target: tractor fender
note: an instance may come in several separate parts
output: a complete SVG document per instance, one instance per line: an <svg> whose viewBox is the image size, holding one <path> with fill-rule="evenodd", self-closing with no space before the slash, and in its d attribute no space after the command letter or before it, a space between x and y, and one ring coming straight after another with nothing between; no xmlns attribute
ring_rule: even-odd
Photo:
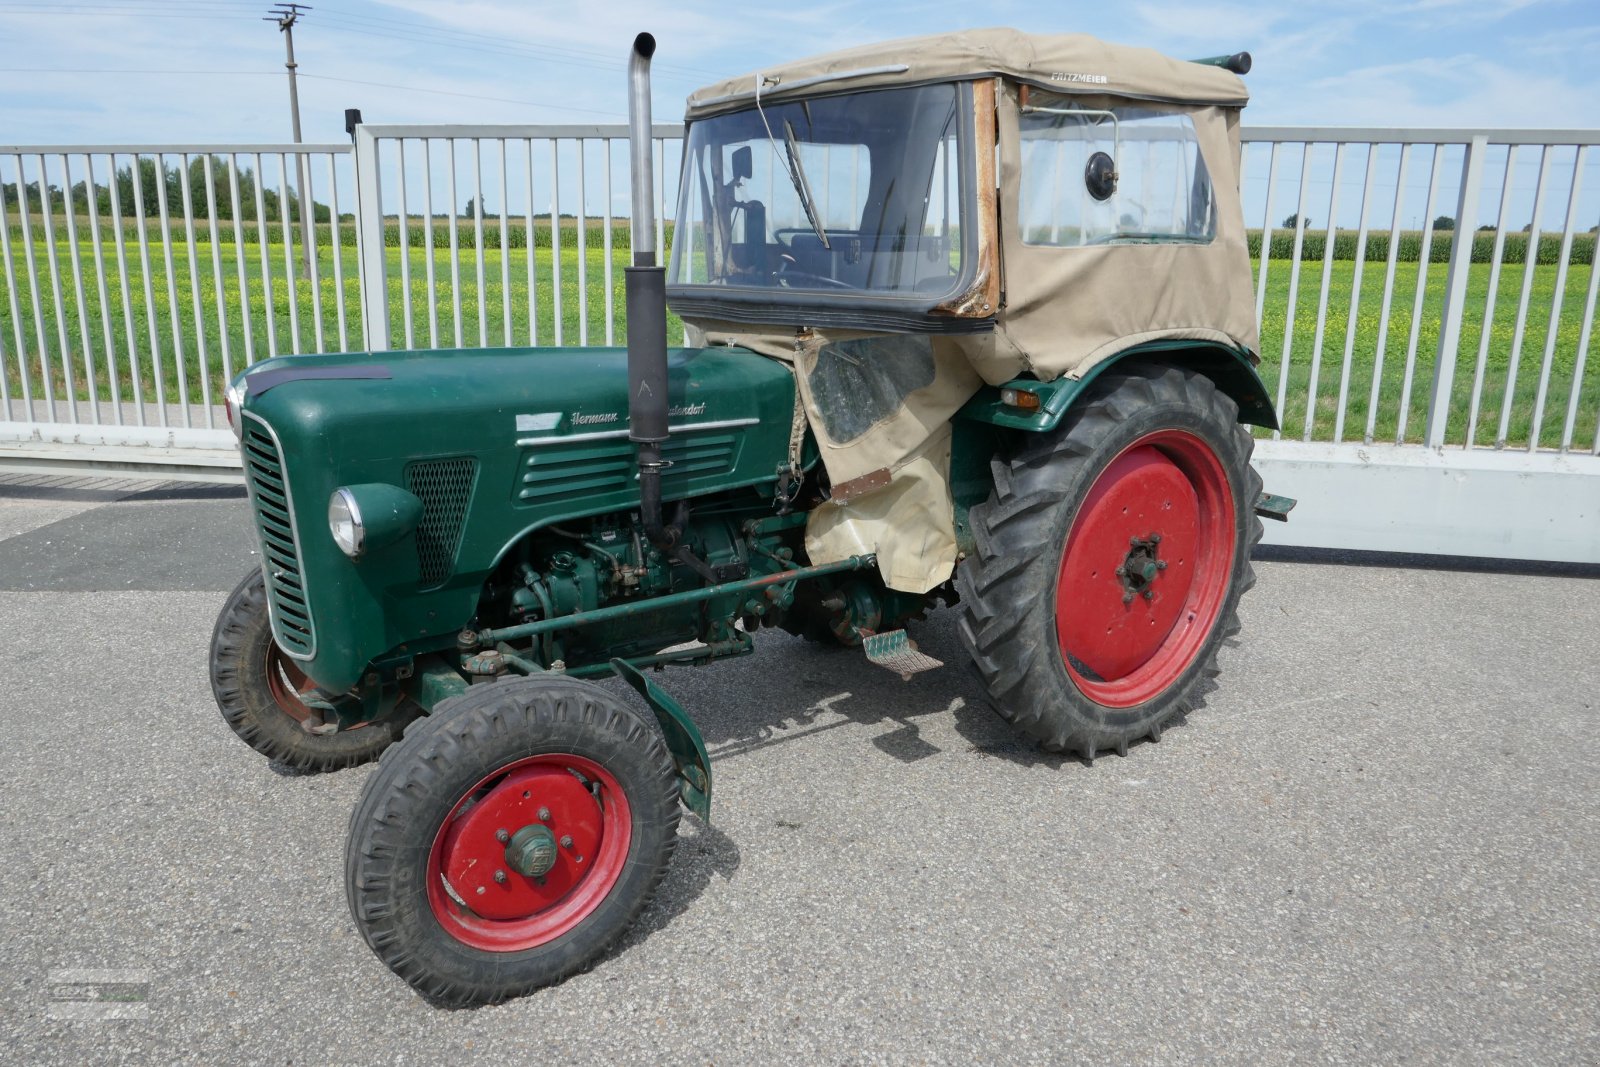
<svg viewBox="0 0 1600 1067"><path fill-rule="evenodd" d="M609 662L616 674L634 688L652 709L661 728L679 778L681 800L686 807L708 823L712 783L710 761L701 734L686 711L667 693L648 679L639 669L621 658L614 658Z"/></svg>
<svg viewBox="0 0 1600 1067"><path fill-rule="evenodd" d="M1239 405L1239 422L1278 430L1279 421L1266 388L1246 350L1191 340L1168 339L1136 345L1096 364L1077 378L1062 377L1046 382L1021 377L997 387L984 387L956 414L958 418L1006 428L1045 433L1055 428L1080 394L1103 372L1129 359L1156 360L1196 370L1211 379L1216 387ZM1034 394L1040 400L1036 409L1032 410L1001 402L1004 390L1018 390Z"/></svg>

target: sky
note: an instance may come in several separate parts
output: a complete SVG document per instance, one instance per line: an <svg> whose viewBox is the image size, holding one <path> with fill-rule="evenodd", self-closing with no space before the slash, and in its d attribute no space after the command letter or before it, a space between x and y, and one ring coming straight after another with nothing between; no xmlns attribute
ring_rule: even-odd
<svg viewBox="0 0 1600 1067"><path fill-rule="evenodd" d="M675 4L630 0L554 4L538 0L315 0L294 31L304 140L344 143L343 109L356 106L371 123L612 123L626 121L625 60L634 33L649 29L660 41L653 69L656 121L678 120L686 93L704 84L801 56L879 39L983 25L1008 25L1030 32L1083 32L1188 58L1247 50L1255 56L1245 125L1600 128L1600 0L1315 0L1223 3L1164 0L1100 3L995 0L987 5L822 2L807 5L698 0ZM7 145L138 143L200 144L287 141L290 131L282 36L262 0L0 0L0 149ZM1539 160L1527 153L1515 161L1516 210L1529 214ZM1492 219L1505 152L1489 160L1484 213ZM1413 168L1410 216L1421 216L1428 182L1427 168ZM1312 162L1317 183L1330 187L1331 147ZM1251 184L1264 186L1265 172L1246 181L1246 211L1265 210ZM1566 198L1547 196L1542 220L1561 220ZM1571 182L1573 152L1556 158L1554 180ZM1358 210L1359 189L1337 209L1341 220ZM1279 180L1297 177L1299 162L1291 158ZM1342 182L1360 184L1359 159Z"/></svg>
<svg viewBox="0 0 1600 1067"><path fill-rule="evenodd" d="M626 119L624 61L633 33L649 29L660 41L655 73L657 119L681 118L682 98L696 86L790 58L874 40L971 26L1008 25L1031 32L1080 32L1189 57L1247 50L1256 57L1246 124L1600 127L1600 3L1595 0L1318 0L1222 3L1143 0L1121 3L869 3L759 4L713 0L673 4L628 0L560 4L531 0L316 0L295 33L305 140L343 140L343 109L358 106L370 122L614 122ZM289 131L283 40L261 0L0 0L0 141L7 143L206 142L287 140Z"/></svg>

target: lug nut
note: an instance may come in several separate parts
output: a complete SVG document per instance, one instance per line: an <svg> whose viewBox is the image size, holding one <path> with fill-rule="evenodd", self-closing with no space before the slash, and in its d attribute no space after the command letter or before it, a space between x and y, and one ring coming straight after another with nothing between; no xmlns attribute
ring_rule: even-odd
<svg viewBox="0 0 1600 1067"><path fill-rule="evenodd" d="M503 829L496 830L495 836L498 842L503 844L509 841L510 836L507 830Z"/></svg>
<svg viewBox="0 0 1600 1067"><path fill-rule="evenodd" d="M564 848L572 849L573 843L573 839L569 836L565 835L560 838L560 845Z"/></svg>
<svg viewBox="0 0 1600 1067"><path fill-rule="evenodd" d="M496 870L493 876L493 880L498 884L504 884L507 880L507 873L503 870Z"/></svg>
<svg viewBox="0 0 1600 1067"><path fill-rule="evenodd" d="M1126 572L1125 566L1119 565L1115 570L1115 575L1119 577L1125 576Z"/></svg>
<svg viewBox="0 0 1600 1067"><path fill-rule="evenodd" d="M547 822L549 821L551 817L549 809L542 806L538 811L537 816L540 821Z"/></svg>
<svg viewBox="0 0 1600 1067"><path fill-rule="evenodd" d="M1158 570L1166 570L1168 565L1166 561L1162 560L1156 560L1156 566Z"/></svg>

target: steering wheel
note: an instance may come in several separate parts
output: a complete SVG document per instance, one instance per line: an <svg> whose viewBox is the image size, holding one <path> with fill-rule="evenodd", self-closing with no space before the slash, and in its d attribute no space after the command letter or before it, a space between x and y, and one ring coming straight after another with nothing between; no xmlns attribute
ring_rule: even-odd
<svg viewBox="0 0 1600 1067"><path fill-rule="evenodd" d="M834 278L797 269L796 265L797 261L791 256L785 253L780 256L781 264L773 276L779 285L788 288L796 287L792 282L799 281L812 284L799 287L817 287L853 290L858 287Z"/></svg>

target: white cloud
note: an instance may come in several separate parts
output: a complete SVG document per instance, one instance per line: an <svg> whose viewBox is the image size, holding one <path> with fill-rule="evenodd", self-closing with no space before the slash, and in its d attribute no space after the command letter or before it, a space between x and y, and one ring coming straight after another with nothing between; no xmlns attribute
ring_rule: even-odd
<svg viewBox="0 0 1600 1067"><path fill-rule="evenodd" d="M1579 127L1600 125L1600 103L1593 89L1572 84L1555 76L1514 68L1470 53L1361 68L1311 82L1308 89L1325 103L1324 121L1347 125L1481 127Z"/></svg>
<svg viewBox="0 0 1600 1067"><path fill-rule="evenodd" d="M1178 41L1191 42L1213 42L1224 39L1253 41L1263 39L1286 20L1293 18L1292 12L1279 8L1257 8L1228 4L1144 2L1133 5L1134 12L1146 30Z"/></svg>
<svg viewBox="0 0 1600 1067"><path fill-rule="evenodd" d="M545 0L321 0L295 37L303 74L407 87L403 89L306 78L300 85L307 140L343 141L342 109L356 105L374 122L610 122L626 116L624 69L627 45L640 28L658 34L656 111L662 122L674 119L683 96L694 87L780 61L878 39L1005 21L1034 31L1076 30L1186 56L1247 49L1255 56L1250 123L1600 126L1600 82L1590 58L1600 35L1593 19L1574 18L1579 0L1313 0L1291 6L1262 0L1137 0L1132 5L1065 10L1005 0L979 11L949 0L756 6L724 0L693 0L668 6L653 0L622 0L557 6ZM9 44L5 66L112 70L160 68L246 72L226 75L0 74L0 104L10 142L129 141L204 142L285 139L288 135L281 36L250 7L249 17L201 20L55 16L30 18L0 13L0 36Z"/></svg>

